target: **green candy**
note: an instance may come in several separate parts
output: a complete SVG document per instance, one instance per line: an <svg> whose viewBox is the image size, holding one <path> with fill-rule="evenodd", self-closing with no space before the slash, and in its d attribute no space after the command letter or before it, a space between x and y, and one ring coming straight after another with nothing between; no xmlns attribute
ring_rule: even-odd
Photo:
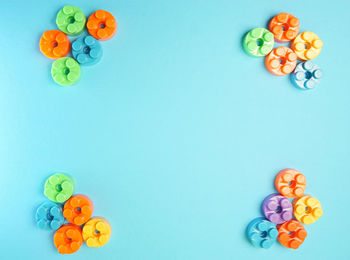
<svg viewBox="0 0 350 260"><path fill-rule="evenodd" d="M86 21L86 18L83 12L77 7L69 5L65 5L58 13L56 19L56 23L59 29L65 33L71 35L77 35L81 33L84 29Z"/></svg>
<svg viewBox="0 0 350 260"><path fill-rule="evenodd" d="M270 53L273 48L274 44L274 35L268 30L264 28L256 28L247 33L243 41L243 47L247 54L257 57L265 56L269 53Z"/></svg>
<svg viewBox="0 0 350 260"><path fill-rule="evenodd" d="M62 203L66 201L72 196L74 189L75 183L74 179L67 175L60 173L56 173L48 178L45 183L44 190L44 195L49 199L57 203Z"/></svg>
<svg viewBox="0 0 350 260"><path fill-rule="evenodd" d="M77 82L80 78L80 66L77 61L76 62L73 58L67 57L61 57L63 58L58 59L52 64L51 73L52 77L56 83L61 84L59 85L66 86L71 85Z"/></svg>

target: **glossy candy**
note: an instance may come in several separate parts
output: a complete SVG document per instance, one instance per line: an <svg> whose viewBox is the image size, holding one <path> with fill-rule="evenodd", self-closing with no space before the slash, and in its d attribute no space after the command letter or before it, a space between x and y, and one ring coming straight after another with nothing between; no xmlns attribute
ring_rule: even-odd
<svg viewBox="0 0 350 260"><path fill-rule="evenodd" d="M56 19L56 23L59 29L65 33L69 35L76 35L80 34L83 30L85 26L86 18L83 12L77 7L69 5L65 5L58 13Z"/></svg>
<svg viewBox="0 0 350 260"><path fill-rule="evenodd" d="M80 79L80 65L72 58L68 57L64 57L57 60L52 64L51 73L52 76L55 82L63 86L66 86L74 84Z"/></svg>
<svg viewBox="0 0 350 260"><path fill-rule="evenodd" d="M95 64L101 59L102 55L102 48L100 43L96 39L91 36L83 36L74 41L72 45L72 52L73 56L80 64L85 65L91 65Z"/></svg>
<svg viewBox="0 0 350 260"><path fill-rule="evenodd" d="M271 19L268 28L274 35L275 40L280 43L283 43L288 42L294 39L297 35L299 31L299 19L288 13L280 13Z"/></svg>
<svg viewBox="0 0 350 260"><path fill-rule="evenodd" d="M54 244L58 251L62 254L70 254L74 253L79 250L81 246L83 243L82 230L79 226L71 224L66 224L62 226L61 226L56 232L54 236Z"/></svg>
<svg viewBox="0 0 350 260"><path fill-rule="evenodd" d="M275 179L275 186L278 191L284 196L289 198L293 198L300 197L304 194L304 191L306 187L306 179L304 175L298 171L293 169L288 168L280 171L277 175Z"/></svg>
<svg viewBox="0 0 350 260"><path fill-rule="evenodd" d="M37 226L42 229L49 230L57 230L64 222L64 218L62 212L62 206L59 204L49 201L42 203L38 208L36 212L36 218Z"/></svg>
<svg viewBox="0 0 350 260"><path fill-rule="evenodd" d="M266 56L265 61L265 65L268 71L273 74L277 76L281 76L286 75L292 72L296 66L297 62L297 57L296 55L290 48L286 47L277 47Z"/></svg>
<svg viewBox="0 0 350 260"><path fill-rule="evenodd" d="M115 19L113 15L110 13L106 11L102 10L98 10L92 14L91 15L88 19L87 26L87 28L90 34L95 38L103 41L108 40L112 38L116 32L117 28L117 24Z"/></svg>
<svg viewBox="0 0 350 260"><path fill-rule="evenodd" d="M314 223L317 219L323 215L323 211L320 202L315 198L307 195L300 198L296 199L293 200L294 210L294 217L302 223L308 225Z"/></svg>
<svg viewBox="0 0 350 260"><path fill-rule="evenodd" d="M320 53L322 49L323 43L321 39L314 33L309 31L307 31L299 34L293 41L291 45L291 47L298 57L299 59L304 60L308 60L316 58Z"/></svg>
<svg viewBox="0 0 350 260"><path fill-rule="evenodd" d="M254 246L264 248L266 249L271 247L275 242L277 238L278 234L278 232L276 228L276 224L270 222L264 218L260 217L255 219L251 221L247 228L247 234L249 239Z"/></svg>
<svg viewBox="0 0 350 260"><path fill-rule="evenodd" d="M89 220L84 226L82 232L84 241L85 241L88 247L100 247L104 245L109 241L111 234L111 226L109 222L104 218L100 217L94 217Z"/></svg>
<svg viewBox="0 0 350 260"><path fill-rule="evenodd" d="M273 223L280 224L285 222L291 219L292 217L293 208L291 202L285 197L279 194L275 193L270 195L265 198L262 204L262 210L264 215L267 219Z"/></svg>
<svg viewBox="0 0 350 260"><path fill-rule="evenodd" d="M71 47L70 42L67 36L62 32L58 30L48 30L50 31L45 31L42 36L39 43L41 52L46 56L49 58L55 59L66 56L69 52Z"/></svg>
<svg viewBox="0 0 350 260"><path fill-rule="evenodd" d="M77 225L81 225L85 223L89 220L92 215L94 207L92 202L88 197L84 195L79 194L73 196L66 202L64 206L63 215L69 222L74 224Z"/></svg>
<svg viewBox="0 0 350 260"><path fill-rule="evenodd" d="M279 232L278 239L281 244L287 248L296 249L303 243L307 235L307 233L305 229L302 224L295 220L291 220L282 224L277 227Z"/></svg>
<svg viewBox="0 0 350 260"><path fill-rule="evenodd" d="M306 62L299 63L296 67L295 71L291 74L291 79L294 85L299 88L304 89L311 89L315 87L319 82L319 81L322 76L322 72L318 66L312 62L310 61L304 61Z"/></svg>
<svg viewBox="0 0 350 260"><path fill-rule="evenodd" d="M69 199L71 196L73 192L75 184L75 181L70 176L60 173L56 173L48 178L45 183L44 190L44 195L50 199L50 200L55 202L62 203Z"/></svg>
<svg viewBox="0 0 350 260"><path fill-rule="evenodd" d="M247 54L258 57L265 56L273 49L274 43L274 37L272 33L266 29L264 28L256 28L247 33L243 41L243 47Z"/></svg>

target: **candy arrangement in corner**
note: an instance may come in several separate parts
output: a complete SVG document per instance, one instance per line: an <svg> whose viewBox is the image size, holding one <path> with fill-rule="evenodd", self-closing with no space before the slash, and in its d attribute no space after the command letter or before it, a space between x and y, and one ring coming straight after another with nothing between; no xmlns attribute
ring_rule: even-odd
<svg viewBox="0 0 350 260"><path fill-rule="evenodd" d="M40 50L46 57L57 60L52 63L51 73L52 77L57 84L64 86L72 85L79 81L81 73L80 65L92 65L99 62L103 53L101 45L99 41L105 41L111 39L116 32L117 28L116 20L112 14L103 10L98 10L91 14L87 21L85 15L77 6L65 5L58 13L56 19L56 23L59 30L49 30L44 32L40 40ZM87 35L80 36L71 43L67 35L74 36L80 35L85 30L85 24L88 31ZM72 57L65 57L72 51Z"/></svg>
<svg viewBox="0 0 350 260"><path fill-rule="evenodd" d="M248 32L244 38L243 43L243 47L246 53L255 57L265 57L265 65L267 70L273 75L280 76L291 74L291 80L294 86L301 89L312 89L318 85L319 81L322 76L322 72L317 64L310 61L318 56L322 50L323 42L315 33L308 31L303 32L299 34L299 19L288 13L280 13L271 19L267 29L263 28L255 28ZM290 43L290 47L281 46L274 49L274 41L281 43ZM298 64L298 58L300 61Z"/></svg>
<svg viewBox="0 0 350 260"><path fill-rule="evenodd" d="M275 179L275 187L278 192L269 195L263 200L261 209L264 216L253 219L249 224L247 228L247 237L254 246L267 249L271 247L277 240L285 247L292 249L298 249L307 236L307 232L303 224L308 225L313 223L324 214L320 203L317 199L309 195L304 194L306 186L306 179L304 175L298 171L293 169L288 168L279 172ZM289 199L293 199L292 203Z"/></svg>
<svg viewBox="0 0 350 260"><path fill-rule="evenodd" d="M87 196L80 194L73 195L75 186L75 182L73 178L63 173L56 173L47 179L44 186L44 195L50 200L41 204L37 209L35 218L38 227L44 230L55 231L53 238L54 244L59 253L64 254L71 254L77 252L80 248L84 241L88 247L100 247L106 244L109 240L111 236L111 225L104 217L92 217L94 206L92 201Z"/></svg>

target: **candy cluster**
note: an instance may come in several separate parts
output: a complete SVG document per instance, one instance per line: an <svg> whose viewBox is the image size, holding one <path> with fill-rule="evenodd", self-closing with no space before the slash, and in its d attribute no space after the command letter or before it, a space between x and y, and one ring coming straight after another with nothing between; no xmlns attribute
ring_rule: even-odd
<svg viewBox="0 0 350 260"><path fill-rule="evenodd" d="M112 14L103 10L97 10L86 20L84 13L77 7L66 4L58 13L56 19L56 23L59 30L49 30L44 32L40 40L40 49L43 54L49 58L57 60L52 63L51 73L52 77L57 84L64 86L72 85L80 79L81 72L80 65L93 65L100 61L103 51L99 41L103 41L111 39L116 32L117 28L116 20ZM71 43L67 35L74 36L79 36L84 30L86 24L88 33L78 37ZM73 57L66 57L71 51Z"/></svg>
<svg viewBox="0 0 350 260"><path fill-rule="evenodd" d="M109 241L111 234L111 225L104 217L92 217L94 207L93 203L87 196L80 194L73 195L75 184L74 179L66 174L56 173L47 179L44 186L44 195L50 200L43 203L37 208L35 218L38 227L45 230L55 231L53 238L54 244L60 254L72 254L79 250L84 240L88 247L100 247L104 245Z"/></svg>
<svg viewBox="0 0 350 260"><path fill-rule="evenodd" d="M320 202L314 197L304 194L306 186L306 179L304 175L296 170L287 168L279 172L275 179L275 187L279 193L271 194L264 199L262 203L262 212L264 216L255 219L250 222L247 228L247 235L252 244L257 247L266 248L270 248L275 242L278 239L281 244L287 248L296 249L303 243L307 235L306 230L302 224L308 225L314 223L317 219L323 215L323 211ZM293 199L291 203L290 199Z"/></svg>
<svg viewBox="0 0 350 260"><path fill-rule="evenodd" d="M248 32L244 38L243 43L243 47L246 53L252 56L259 57L265 56L265 65L267 69L271 74L279 76L290 74L292 83L297 87L303 89L312 89L319 83L319 79L322 77L322 73L318 65L310 61L318 56L322 50L323 42L315 33L308 31L303 32L299 34L299 19L288 13L280 13L271 19L267 29L263 28L255 28ZM290 43L290 47L282 46L273 49L275 42L280 43ZM298 64L298 58L300 61Z"/></svg>

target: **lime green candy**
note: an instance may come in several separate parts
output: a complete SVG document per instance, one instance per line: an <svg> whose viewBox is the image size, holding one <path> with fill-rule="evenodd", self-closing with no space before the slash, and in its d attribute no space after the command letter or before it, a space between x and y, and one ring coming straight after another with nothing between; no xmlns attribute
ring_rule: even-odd
<svg viewBox="0 0 350 260"><path fill-rule="evenodd" d="M244 49L249 55L258 57L265 56L269 53L270 53L273 48L274 44L274 35L268 30L264 28L256 28L247 33L247 34L244 39L243 43L243 47Z"/></svg>
<svg viewBox="0 0 350 260"><path fill-rule="evenodd" d="M84 29L86 21L86 18L83 12L77 7L69 5L65 5L58 13L56 19L56 23L59 29L65 33L71 35L77 35L81 33Z"/></svg>
<svg viewBox="0 0 350 260"><path fill-rule="evenodd" d="M58 203L62 203L66 201L72 196L74 189L75 183L74 179L69 176L65 174L60 173L56 173L48 178L45 183L44 190L44 195L50 200Z"/></svg>
<svg viewBox="0 0 350 260"><path fill-rule="evenodd" d="M66 86L71 85L77 82L80 78L80 66L77 61L76 62L73 58L67 57L63 57L59 59L52 63L51 74L55 82L61 85Z"/></svg>

